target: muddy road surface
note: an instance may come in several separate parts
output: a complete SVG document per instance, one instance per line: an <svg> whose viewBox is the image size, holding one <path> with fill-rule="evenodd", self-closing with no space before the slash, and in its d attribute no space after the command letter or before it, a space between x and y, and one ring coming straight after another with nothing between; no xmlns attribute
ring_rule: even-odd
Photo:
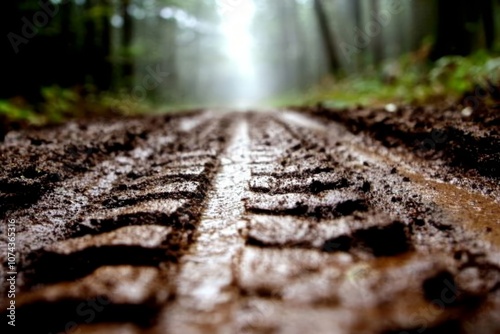
<svg viewBox="0 0 500 334"><path fill-rule="evenodd" d="M402 109L392 113L381 110L334 111L319 107L311 109L240 113L204 111L176 115L97 121L83 121L50 128L8 132L0 145L1 158L0 187L0 252L2 277L9 275L8 222L15 224L16 328L39 333L347 333L500 333L500 118L498 111L482 110L466 116L457 111L428 108ZM4 280L1 293L2 321L6 321L9 283Z"/></svg>

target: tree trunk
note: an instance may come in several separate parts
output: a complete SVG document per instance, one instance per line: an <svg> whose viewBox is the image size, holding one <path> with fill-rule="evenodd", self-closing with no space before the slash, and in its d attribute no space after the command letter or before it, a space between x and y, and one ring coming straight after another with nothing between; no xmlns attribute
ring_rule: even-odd
<svg viewBox="0 0 500 334"><path fill-rule="evenodd" d="M100 74L100 81L98 86L102 90L108 90L111 88L112 76L111 51L111 21L112 5L109 0L101 0L101 6L104 6L104 13L101 18L101 27L102 25L100 51L101 57L100 61L101 61L99 70Z"/></svg>
<svg viewBox="0 0 500 334"><path fill-rule="evenodd" d="M437 4L438 8L437 21L438 19L436 44L431 55L431 60L436 60L447 55L459 55L463 56L468 55L471 51L471 44L470 35L466 29L465 0L438 0Z"/></svg>
<svg viewBox="0 0 500 334"><path fill-rule="evenodd" d="M494 45L495 37L495 29L494 12L494 8L492 0L481 0L481 6L482 18L484 30L485 41L485 45L488 50L492 50Z"/></svg>
<svg viewBox="0 0 500 334"><path fill-rule="evenodd" d="M61 86L67 87L77 83L84 83L84 75L82 66L75 69L71 62L64 62L64 58L69 56L72 60L76 55L77 46L75 41L76 37L71 26L72 8L73 2L66 2L68 3L61 4L59 8L60 12L59 15L61 18L61 33L59 37L61 44L65 46L65 54L61 58L63 70L66 74L61 81ZM72 72L72 75L68 74Z"/></svg>
<svg viewBox="0 0 500 334"><path fill-rule="evenodd" d="M298 6L296 1L292 1L290 4L291 25L293 33L295 40L295 52L297 58L295 62L294 67L296 70L296 81L297 79L296 88L298 90L302 90L307 88L310 83L308 79L307 62L306 56L304 51L304 47L306 44L304 33L304 29L301 23L300 18L299 6Z"/></svg>
<svg viewBox="0 0 500 334"><path fill-rule="evenodd" d="M322 0L314 0L314 6L316 15L324 45L327 54L327 58L329 67L331 74L335 74L339 70L340 66L335 47L334 36L332 31L330 27L328 17Z"/></svg>
<svg viewBox="0 0 500 334"><path fill-rule="evenodd" d="M381 28L380 33L376 36L373 38L372 45L373 62L375 66L379 65L382 61L384 57L383 54L383 49L382 45L383 37L383 28ZM381 12L380 0L373 0L372 3L372 12L376 15L377 15Z"/></svg>
<svg viewBox="0 0 500 334"><path fill-rule="evenodd" d="M132 87L132 83L134 71L133 65L135 63L131 54L131 50L133 35L133 23L132 18L128 11L130 0L121 0L121 11L123 19L122 36L122 49L124 57L124 61L122 67L122 80L125 84L126 87Z"/></svg>
<svg viewBox="0 0 500 334"><path fill-rule="evenodd" d="M277 1L277 12L281 14L281 18L279 21L280 26L279 31L280 32L279 39L280 46L279 48L281 55L278 65L280 67L281 81L278 86L280 90L288 91L296 87L296 73L294 65L295 59L294 60L295 52L295 36L293 33L293 26L291 22L290 7L289 8L290 2L286 1Z"/></svg>
<svg viewBox="0 0 500 334"><path fill-rule="evenodd" d="M165 62L165 70L169 72L169 76L165 79L167 80L165 87L165 95L169 101L173 101L178 102L180 97L180 90L179 86L180 82L178 72L179 72L178 65L177 57L178 53L177 37L178 31L177 22L172 19L161 23L165 30L165 43L168 47L166 51Z"/></svg>
<svg viewBox="0 0 500 334"><path fill-rule="evenodd" d="M17 45L17 41L12 41L4 37L13 31L14 27L18 27L24 13L22 9L23 1L7 1L2 4L2 9L0 23L2 38L1 47L2 61L0 64L0 72L3 80L9 80L9 82L4 82L0 91L0 98L8 98L20 93L23 89L27 92L27 82L23 82L24 67L26 67L20 59L23 54L26 50L27 45L23 43ZM15 53L17 49L19 53Z"/></svg>
<svg viewBox="0 0 500 334"><path fill-rule="evenodd" d="M94 1L87 0L84 7L85 23L85 35L83 47L83 61L85 65L84 68L84 79L85 83L90 77L92 79L92 83L95 84L95 76L94 78L96 63L99 62L98 56L96 53L96 28L93 15L91 13L92 8L95 4Z"/></svg>
<svg viewBox="0 0 500 334"><path fill-rule="evenodd" d="M363 30L363 22L362 11L362 7L360 3L360 0L351 0L352 10L354 18L355 26L358 30ZM363 65L363 58L365 53L363 52L359 52L356 59L356 71L360 71L362 69Z"/></svg>

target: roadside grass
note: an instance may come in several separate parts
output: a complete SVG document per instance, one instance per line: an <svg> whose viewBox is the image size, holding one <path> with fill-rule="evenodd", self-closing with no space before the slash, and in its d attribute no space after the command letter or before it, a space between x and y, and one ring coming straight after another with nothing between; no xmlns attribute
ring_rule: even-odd
<svg viewBox="0 0 500 334"><path fill-rule="evenodd" d="M389 103L404 104L424 104L447 101L455 101L461 98L464 94L475 90L476 86L488 87L489 82L498 85L500 81L500 55L480 51L468 57L452 56L442 58L434 63L421 59L417 54L409 54L396 61L385 62L378 70L372 69L361 73L335 78L325 78L322 83L314 87L307 93L297 95L285 94L268 102L272 105L278 107L289 105L313 105L320 103L333 108L343 108L357 106L382 106Z"/></svg>
<svg viewBox="0 0 500 334"><path fill-rule="evenodd" d="M473 91L477 86L486 87L491 83L498 85L500 81L500 55L479 51L468 57L451 56L442 58L433 64L416 52L402 57L396 61L388 61L377 69L373 68L364 72L336 78L327 77L322 82L305 93L288 93L259 103L271 107L284 107L294 105L314 105L320 103L331 108L345 108L359 105L377 107L390 103L403 104L423 104L439 102L452 102L462 97L465 93ZM20 96L7 100L0 100L0 121L35 125L56 124L71 119L168 113L181 110L194 110L200 108L224 108L214 103L207 105L185 102L178 102L166 104L159 104L147 99L138 100L129 94L110 92L97 92L91 87L62 88L57 86L41 88L41 102L32 105Z"/></svg>

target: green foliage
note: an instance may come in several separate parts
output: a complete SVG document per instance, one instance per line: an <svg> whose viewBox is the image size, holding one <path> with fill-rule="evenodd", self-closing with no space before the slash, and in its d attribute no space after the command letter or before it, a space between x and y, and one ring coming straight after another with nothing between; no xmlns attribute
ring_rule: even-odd
<svg viewBox="0 0 500 334"><path fill-rule="evenodd" d="M19 97L8 100L0 100L0 114L6 117L7 120L14 121L20 121L38 125L57 123L69 118L82 116L82 114L77 106L81 100L76 91L55 86L41 88L41 94L44 100L38 105L34 106L27 103L23 98Z"/></svg>
<svg viewBox="0 0 500 334"><path fill-rule="evenodd" d="M454 100L466 92L472 90L476 84L485 85L488 80L495 83L500 82L500 57L495 57L484 51L480 51L468 57L451 56L442 58L434 63L428 63L424 60L420 60L414 53L401 58L396 62L388 63L383 66L381 73L372 72L359 75L346 77L337 81L328 81L322 84L305 97L307 103L316 103L322 101L335 107L341 107L355 105L381 105L389 102L412 103L422 103L439 100Z"/></svg>
<svg viewBox="0 0 500 334"><path fill-rule="evenodd" d="M14 101L8 100L0 100L0 115L4 116L7 119L11 121L25 121L32 124L39 124L43 123L43 119L38 115L28 106L20 105Z"/></svg>
<svg viewBox="0 0 500 334"><path fill-rule="evenodd" d="M16 122L23 122L36 125L55 124L71 119L79 118L108 117L119 115L133 115L150 113L155 107L147 100L141 101L137 100L130 94L124 93L98 92L92 87L68 89L57 86L51 86L41 88L41 93L43 101L35 105L29 105L22 97L17 97L10 100L0 100L0 118Z"/></svg>
<svg viewBox="0 0 500 334"><path fill-rule="evenodd" d="M153 107L149 101L141 101L134 97L130 94L124 91L117 93L107 92L95 95L89 98L89 102L105 110L110 110L113 114L126 115L136 115L150 113Z"/></svg>
<svg viewBox="0 0 500 334"><path fill-rule="evenodd" d="M78 110L75 106L79 99L78 94L74 90L66 89L56 86L42 88L42 95L44 99L42 106L42 114L49 123L56 123L61 121L68 116L77 115L78 117Z"/></svg>
<svg viewBox="0 0 500 334"><path fill-rule="evenodd" d="M488 54L484 52L479 52L469 57L450 56L442 58L437 61L434 67L430 72L429 76L432 84L437 85L441 85L443 89L447 90L453 93L460 94L468 90L473 89L473 84L482 84L486 80L495 81L499 81L500 62L500 58L490 58Z"/></svg>

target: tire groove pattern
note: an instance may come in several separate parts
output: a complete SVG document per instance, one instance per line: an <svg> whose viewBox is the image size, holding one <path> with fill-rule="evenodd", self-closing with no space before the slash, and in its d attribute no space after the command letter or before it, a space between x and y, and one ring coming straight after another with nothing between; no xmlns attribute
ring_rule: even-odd
<svg viewBox="0 0 500 334"><path fill-rule="evenodd" d="M3 153L18 149L28 160L46 151L63 152L73 146L78 148L61 163L72 163L51 186L35 194L28 204L14 204L31 184L44 184L58 164L17 171L9 167L0 180L12 200L4 211L20 223L21 295L18 306L19 323L38 322L42 331L62 331L69 320L77 322L82 333L198 333L217 332L240 333L385 333L418 332L422 324L414 320L423 318L428 332L470 333L499 331L500 253L491 226L456 214L472 200L487 214L473 213L491 222L496 210L491 203L448 184L442 185L431 174L443 161L418 163L414 170L407 166L404 153L388 145L383 148L363 134L352 135L350 116L359 124L370 123L361 114L343 115L341 120L319 123L313 118L291 112L216 114L206 112L180 117L155 118L104 125L97 123L78 130L91 133L80 148L68 128L58 134L35 132L9 134L0 148ZM454 203L442 202L434 187L460 195ZM441 299L444 290L456 291L449 303ZM96 305L92 319L79 313ZM78 154L84 147L92 149L88 156ZM414 174L420 169L427 179ZM438 313L431 307L443 304ZM478 230L490 226L490 233ZM480 180L483 176L463 181Z"/></svg>
<svg viewBox="0 0 500 334"><path fill-rule="evenodd" d="M428 317L426 324L430 331L449 330L457 333L465 329L473 312L466 306L494 291L500 279L498 272L499 265L482 258L480 267L490 267L489 278L479 278L490 290L476 290L466 286L460 260L453 254L458 250L473 249L472 253L481 252L474 235L444 215L442 208L423 199L421 190L416 187L391 164L373 158L353 145L352 136L339 126L328 127L322 124L303 126L314 121L293 122L294 115L255 115L251 118L252 158L252 176L246 202L247 225L242 234L247 240L237 271L238 283L242 300L240 311L236 317L240 332L251 333L273 332L360 333L413 331L416 327L409 318L396 318L385 315L385 321L370 322L372 309L386 300L393 300L383 314L412 313L428 308L427 304L436 298L431 291L442 291L444 280L462 292L453 307L445 307L440 316Z"/></svg>
<svg viewBox="0 0 500 334"><path fill-rule="evenodd" d="M179 259L192 242L192 236L199 220L200 211L218 163L217 156L225 146L224 130L228 121L223 117L217 116L211 119L206 118L196 124L187 137L179 125L183 118L170 120L165 123L152 123L153 128L124 153L119 153L112 159L105 161L93 171L83 174L83 179L90 177L89 188L83 190L88 194L86 203L72 219L63 226L53 225L53 231L60 229L61 235L51 235L53 241L38 249L35 245L22 256L21 288L24 292L17 311L21 319L28 316L44 323L43 330L63 330L66 317L44 321L50 314L57 313L76 316L84 324L84 319L76 313L81 305L92 301L103 300L108 303L102 312L96 312L94 322L112 322L127 319L142 326L149 326L156 321L155 317L162 305L172 298L172 281L176 274ZM136 299L125 293L127 286L136 286ZM44 201L54 200L50 194L37 205L43 208ZM123 281L109 281L113 277L125 277ZM163 291L163 297L158 297L159 291ZM21 210L16 213L20 216L25 212Z"/></svg>

